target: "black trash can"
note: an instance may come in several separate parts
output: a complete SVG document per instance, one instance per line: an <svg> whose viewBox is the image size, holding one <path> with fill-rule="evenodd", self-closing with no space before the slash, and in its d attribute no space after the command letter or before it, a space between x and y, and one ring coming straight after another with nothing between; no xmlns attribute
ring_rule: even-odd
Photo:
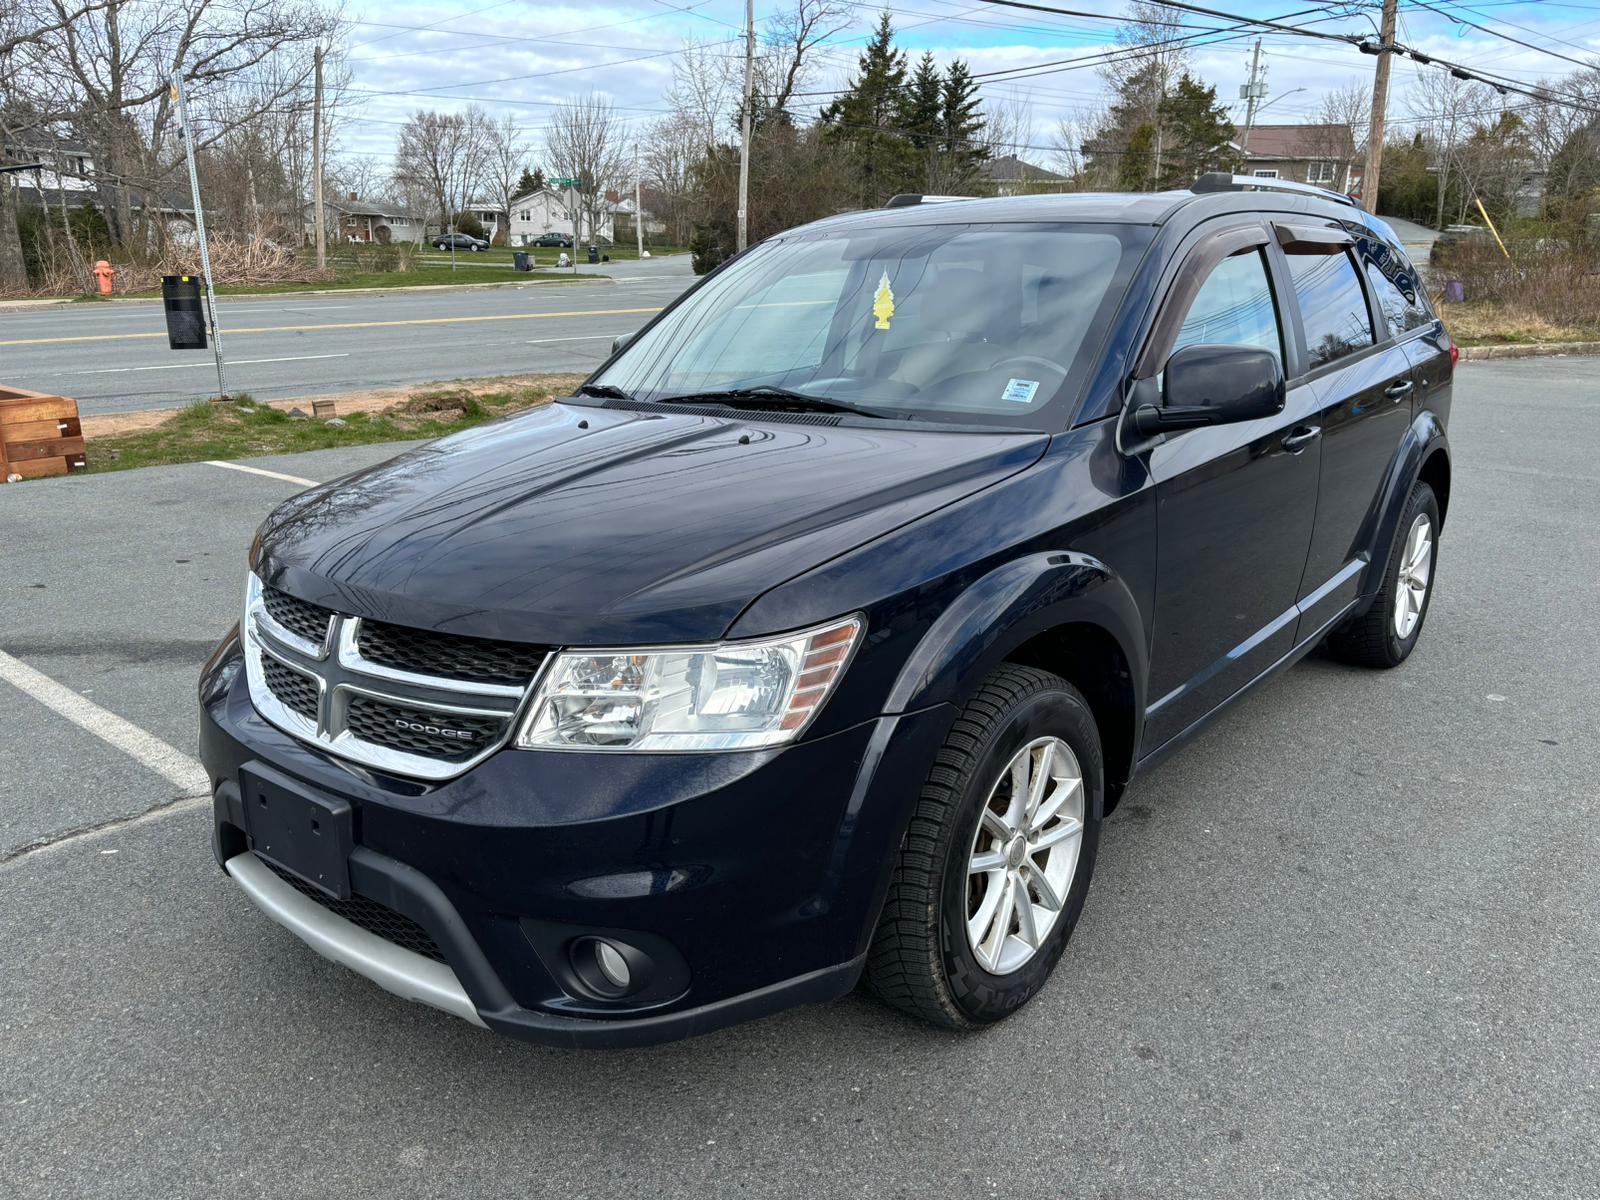
<svg viewBox="0 0 1600 1200"><path fill-rule="evenodd" d="M592 244L588 248L588 262L591 264L597 264L599 261L598 245Z"/></svg>
<svg viewBox="0 0 1600 1200"><path fill-rule="evenodd" d="M198 277L186 276L162 276L162 292L170 349L207 349L206 322Z"/></svg>
<svg viewBox="0 0 1600 1200"><path fill-rule="evenodd" d="M529 253L525 251L514 251L513 256L514 270L520 272L526 272L531 270L530 257Z"/></svg>

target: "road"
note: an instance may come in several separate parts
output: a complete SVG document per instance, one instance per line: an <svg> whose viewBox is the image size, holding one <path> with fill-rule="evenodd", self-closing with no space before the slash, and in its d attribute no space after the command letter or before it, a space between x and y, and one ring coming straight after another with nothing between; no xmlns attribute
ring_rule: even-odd
<svg viewBox="0 0 1600 1200"><path fill-rule="evenodd" d="M0 1191L10 1197L656 1197L1443 1198L1600 1197L1600 751L1593 710L1600 665L1600 359L1464 363L1455 406L1456 477L1433 609L1418 651L1397 672L1360 671L1318 656L1287 672L1134 787L1107 824L1088 909L1052 983L1015 1019L974 1037L933 1032L857 996L662 1048L568 1053L503 1040L390 996L321 959L259 915L210 860L208 806L189 798L197 665L240 607L245 548L263 513L297 484L202 464L0 487L0 927ZM258 461L257 468L317 481L387 453L370 447ZM140 736L178 748L163 761Z"/></svg>
<svg viewBox="0 0 1600 1200"><path fill-rule="evenodd" d="M312 296L222 298L218 305L229 389L267 400L468 377L543 372L587 372L605 358L614 335L636 329L694 281L688 255L605 265L606 279L598 282L436 290L334 293ZM174 407L217 392L212 352L169 350L161 305L129 302L54 306L28 311L0 312L0 384L72 396L86 415Z"/></svg>

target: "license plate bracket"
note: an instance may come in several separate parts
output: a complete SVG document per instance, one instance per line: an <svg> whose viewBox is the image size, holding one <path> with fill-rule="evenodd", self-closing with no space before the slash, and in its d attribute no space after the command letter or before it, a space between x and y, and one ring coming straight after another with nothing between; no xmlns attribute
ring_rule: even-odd
<svg viewBox="0 0 1600 1200"><path fill-rule="evenodd" d="M350 899L349 858L353 845L353 810L348 800L316 794L252 763L239 771L244 823L250 848L257 854L336 899Z"/></svg>

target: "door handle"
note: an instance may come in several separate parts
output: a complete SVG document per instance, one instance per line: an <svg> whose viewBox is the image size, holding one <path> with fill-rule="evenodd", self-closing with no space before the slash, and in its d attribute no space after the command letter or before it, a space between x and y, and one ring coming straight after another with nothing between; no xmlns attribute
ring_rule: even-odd
<svg viewBox="0 0 1600 1200"><path fill-rule="evenodd" d="M1394 383L1385 389L1384 393L1388 398L1397 401L1409 394L1413 390L1414 384L1409 380L1402 380Z"/></svg>
<svg viewBox="0 0 1600 1200"><path fill-rule="evenodd" d="M1297 453L1306 446L1321 436L1321 428L1317 426L1297 426L1286 436L1281 443L1284 449L1292 453Z"/></svg>

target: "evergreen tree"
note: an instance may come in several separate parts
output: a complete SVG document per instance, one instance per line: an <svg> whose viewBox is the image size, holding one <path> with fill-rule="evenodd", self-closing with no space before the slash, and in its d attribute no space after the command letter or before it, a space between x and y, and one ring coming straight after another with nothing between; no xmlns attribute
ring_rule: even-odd
<svg viewBox="0 0 1600 1200"><path fill-rule="evenodd" d="M931 52L924 52L910 81L905 116L905 127L913 145L918 151L927 151L937 146L942 130L942 81Z"/></svg>
<svg viewBox="0 0 1600 1200"><path fill-rule="evenodd" d="M1235 156L1229 145L1235 131L1224 106L1218 104L1215 87L1208 87L1184 71L1171 92L1158 105L1161 139L1161 155L1157 183L1158 188L1186 187L1206 171L1233 167Z"/></svg>
<svg viewBox="0 0 1600 1200"><path fill-rule="evenodd" d="M915 189L916 167L915 149L905 131L908 118L907 61L905 53L894 48L892 23L887 12L882 14L876 32L859 57L857 73L845 93L824 108L817 118L831 140L848 148L856 164L858 202L864 207L877 207L895 193Z"/></svg>
<svg viewBox="0 0 1600 1200"><path fill-rule="evenodd" d="M1134 192L1148 190L1153 173L1156 139L1156 127L1149 123L1142 123L1134 129L1116 160L1115 171L1116 190Z"/></svg>
<svg viewBox="0 0 1600 1200"><path fill-rule="evenodd" d="M989 156L989 149L980 143L984 120L978 86L965 63L959 59L952 61L943 81L940 100L941 148L945 156L949 190L959 190L968 186L976 179L983 164Z"/></svg>
<svg viewBox="0 0 1600 1200"><path fill-rule="evenodd" d="M543 188L546 182L542 168L535 168L531 171L524 166L516 188L516 195L520 197Z"/></svg>

